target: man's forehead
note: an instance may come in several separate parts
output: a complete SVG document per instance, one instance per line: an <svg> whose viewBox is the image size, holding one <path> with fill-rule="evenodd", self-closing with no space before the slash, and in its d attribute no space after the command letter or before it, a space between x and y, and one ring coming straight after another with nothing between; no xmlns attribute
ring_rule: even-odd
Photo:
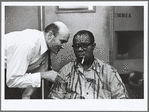
<svg viewBox="0 0 149 112"><path fill-rule="evenodd" d="M90 42L90 39L88 35L77 35L74 39L75 42Z"/></svg>
<svg viewBox="0 0 149 112"><path fill-rule="evenodd" d="M63 35L61 39L63 40L67 40L67 42L70 36L69 34L64 34L66 35Z"/></svg>

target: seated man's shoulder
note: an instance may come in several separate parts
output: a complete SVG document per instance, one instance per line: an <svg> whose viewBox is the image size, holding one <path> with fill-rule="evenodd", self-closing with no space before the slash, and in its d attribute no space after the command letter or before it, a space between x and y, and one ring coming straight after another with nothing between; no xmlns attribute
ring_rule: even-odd
<svg viewBox="0 0 149 112"><path fill-rule="evenodd" d="M96 57L97 62L101 65L99 66L104 66L105 69L109 69L116 70L113 66L109 64L109 63L102 60L100 60L97 58Z"/></svg>
<svg viewBox="0 0 149 112"><path fill-rule="evenodd" d="M70 69L74 66L75 62L73 61L71 61L69 62L62 67L62 69Z"/></svg>
<svg viewBox="0 0 149 112"><path fill-rule="evenodd" d="M101 65L106 66L111 66L109 63L104 61L97 58L95 58L100 65L103 66Z"/></svg>
<svg viewBox="0 0 149 112"><path fill-rule="evenodd" d="M71 61L69 62L64 66L73 66L74 65L74 61Z"/></svg>

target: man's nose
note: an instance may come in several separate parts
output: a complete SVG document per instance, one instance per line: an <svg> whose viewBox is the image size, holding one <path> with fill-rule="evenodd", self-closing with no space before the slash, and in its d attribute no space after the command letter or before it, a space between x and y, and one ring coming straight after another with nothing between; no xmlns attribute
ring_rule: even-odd
<svg viewBox="0 0 149 112"><path fill-rule="evenodd" d="M81 46L77 49L80 51L83 51L82 47Z"/></svg>

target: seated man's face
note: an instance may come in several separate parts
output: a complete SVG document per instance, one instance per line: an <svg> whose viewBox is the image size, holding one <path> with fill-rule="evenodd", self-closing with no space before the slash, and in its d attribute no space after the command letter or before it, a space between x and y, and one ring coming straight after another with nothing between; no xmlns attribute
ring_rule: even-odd
<svg viewBox="0 0 149 112"><path fill-rule="evenodd" d="M75 37L74 36L73 46L74 52L77 59L81 64L81 62L83 57L85 56L85 58L84 62L86 62L90 60L92 57L93 59L93 52L95 45L95 43L91 42L91 40L88 35L80 35L82 36L79 35Z"/></svg>

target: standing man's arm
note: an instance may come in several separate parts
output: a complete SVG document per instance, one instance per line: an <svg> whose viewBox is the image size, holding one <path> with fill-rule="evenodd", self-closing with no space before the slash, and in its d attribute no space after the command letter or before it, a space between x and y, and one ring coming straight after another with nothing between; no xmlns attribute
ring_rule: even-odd
<svg viewBox="0 0 149 112"><path fill-rule="evenodd" d="M36 87L40 87L42 78L45 79L52 81L55 81L56 75L57 77L57 72L53 71L41 72L41 70L40 69L43 69L42 67L47 67L46 65L41 67L40 67L41 68L36 72L32 73L26 73L31 59L33 54L32 55L32 50L29 45L23 44L22 42L22 45L18 46L14 46L8 49L7 52L7 78L6 82L8 86L9 87L14 88L12 87L25 88L29 86Z"/></svg>
<svg viewBox="0 0 149 112"><path fill-rule="evenodd" d="M21 44L23 45L19 45L13 46L7 50L7 80L6 80L8 87L13 87L26 88L28 86L36 87L40 87L40 83L41 79L40 73L36 73L30 74L32 73L26 73L31 57L31 51L30 46L23 43Z"/></svg>

